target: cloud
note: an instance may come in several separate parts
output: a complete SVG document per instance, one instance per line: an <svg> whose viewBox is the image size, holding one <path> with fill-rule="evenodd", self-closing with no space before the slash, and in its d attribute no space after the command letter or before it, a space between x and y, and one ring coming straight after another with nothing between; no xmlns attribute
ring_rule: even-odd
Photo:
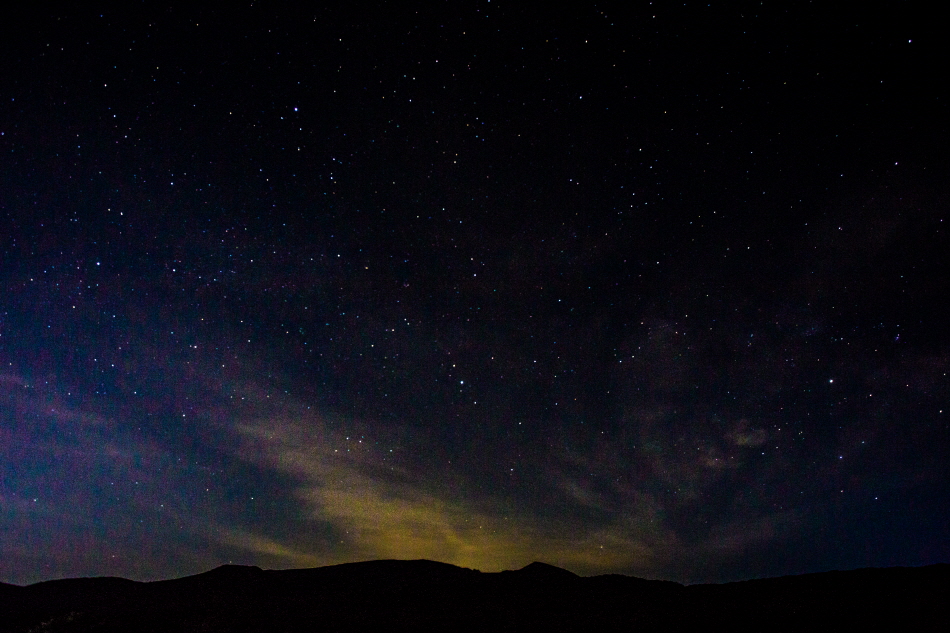
<svg viewBox="0 0 950 633"><path fill-rule="evenodd" d="M221 543L235 548L239 550L279 561L279 562L297 567L313 567L331 564L338 561L311 553L295 549L275 539L241 529L224 526L219 526L211 532Z"/></svg>
<svg viewBox="0 0 950 633"><path fill-rule="evenodd" d="M767 433L761 429L753 429L751 430L734 432L731 437L737 446L759 446L765 443L767 439Z"/></svg>
<svg viewBox="0 0 950 633"><path fill-rule="evenodd" d="M115 575L148 580L201 571L222 561L209 552L215 542L208 534L207 526L229 512L229 495L213 482L209 470L199 465L194 452L164 444L160 438L98 399L50 381L34 384L10 374L0 376L0 396L4 396L0 417L0 504L5 510L4 537L0 542L0 581L28 583L59 577L94 575Z"/></svg>
<svg viewBox="0 0 950 633"><path fill-rule="evenodd" d="M724 554L732 554L741 553L748 549L770 543L779 538L784 538L800 521L799 515L795 511L784 510L745 520L735 520L715 526L707 538L702 544L702 550Z"/></svg>
<svg viewBox="0 0 950 633"><path fill-rule="evenodd" d="M26 387L28 386L25 380L16 375L7 373L0 373L0 388L15 386Z"/></svg>
<svg viewBox="0 0 950 633"><path fill-rule="evenodd" d="M773 506L745 493L747 481L759 481L766 496L781 464L773 459L749 462L747 449L765 445L770 438L761 421L694 418L671 405L632 404L625 412L625 423L618 435L583 444L564 434L518 448L526 455L509 479L508 458L480 453L474 460L448 462L438 432L406 422L396 425L323 416L295 398L254 386L252 381L239 391L248 398L231 415L219 417L234 439L235 454L261 472L263 481L282 481L283 487L274 491L284 511L269 525L265 519L222 530L218 540L267 566L298 567L387 558L407 559L426 558L486 571L513 569L539 559L584 574L619 573L668 578L715 578L719 564L753 555L788 537L789 517L771 514ZM707 568L698 577L690 566L699 559Z"/></svg>
<svg viewBox="0 0 950 633"><path fill-rule="evenodd" d="M293 495L300 502L304 521L329 527L335 542L304 544L291 536L282 539L255 534L230 532L224 537L228 544L254 552L279 557L288 566L385 558L427 558L487 571L517 568L538 559L580 571L598 572L648 568L655 563L656 551L635 535L643 526L614 524L588 528L566 516L560 525L552 525L487 493L434 485L432 472L386 456L388 444L366 432L331 430L314 415L306 419L271 419L239 424L236 428L244 439L241 455L294 477L298 483ZM575 504L597 504L595 495L576 482L565 497Z"/></svg>

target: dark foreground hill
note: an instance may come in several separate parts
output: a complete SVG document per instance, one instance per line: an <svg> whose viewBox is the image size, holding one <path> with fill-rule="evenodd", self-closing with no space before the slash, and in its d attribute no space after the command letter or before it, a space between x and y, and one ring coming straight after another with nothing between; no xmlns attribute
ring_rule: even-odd
<svg viewBox="0 0 950 633"><path fill-rule="evenodd" d="M430 561L377 561L298 570L270 571L254 567L224 566L199 575L172 580L143 583L117 578L90 578L49 581L24 587L0 584L0 632L175 632L470 631L730 631L881 630L893 627L902 630L946 630L946 608L950 600L950 565L834 572L715 585L684 585L614 575L583 578L565 570L536 562L518 571L485 573Z"/></svg>

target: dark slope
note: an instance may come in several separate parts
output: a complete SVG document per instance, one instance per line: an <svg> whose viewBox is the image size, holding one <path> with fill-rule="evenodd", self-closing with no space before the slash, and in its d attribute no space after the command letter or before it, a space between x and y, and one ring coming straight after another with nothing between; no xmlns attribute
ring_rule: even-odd
<svg viewBox="0 0 950 633"><path fill-rule="evenodd" d="M375 561L301 570L269 571L255 567L225 566L195 576L147 584L112 578L58 580L24 587L0 586L0 632L156 631L478 631L668 631L691 630L770 631L879 629L891 621L915 630L932 630L940 620L938 609L950 593L950 566L858 570L715 585L689 586L613 575L583 578L565 570L536 562L521 570L490 574L430 561Z"/></svg>
<svg viewBox="0 0 950 633"><path fill-rule="evenodd" d="M934 565L918 568L863 569L850 571L838 571L714 585L695 585L687 588L694 603L702 606L711 619L723 622L741 622L745 630L797 631L815 627L826 630L880 630L885 623L893 623L896 629L945 630L945 607L950 590L950 565Z"/></svg>

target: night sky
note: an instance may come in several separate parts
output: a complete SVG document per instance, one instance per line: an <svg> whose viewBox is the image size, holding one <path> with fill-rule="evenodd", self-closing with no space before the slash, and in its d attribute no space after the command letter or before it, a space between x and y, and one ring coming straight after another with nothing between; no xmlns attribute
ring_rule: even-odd
<svg viewBox="0 0 950 633"><path fill-rule="evenodd" d="M228 562L275 568L307 567L380 558L427 558L492 572L542 560L583 574L616 573L689 582L720 581L837 569L950 562L950 187L946 38L935 17L906 2L866 3L850 12L815 3L570 3L567 9L481 0L421 4L340 2L329 8L246 1L209 9L129 1L120 13L83 2L63 9L23 6L0 15L0 581L22 584L66 576L109 575L151 580L197 573Z"/></svg>

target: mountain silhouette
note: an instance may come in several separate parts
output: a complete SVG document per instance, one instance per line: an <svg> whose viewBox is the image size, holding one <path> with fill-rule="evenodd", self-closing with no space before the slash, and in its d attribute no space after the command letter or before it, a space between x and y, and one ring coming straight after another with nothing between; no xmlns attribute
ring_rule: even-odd
<svg viewBox="0 0 950 633"><path fill-rule="evenodd" d="M538 561L516 571L486 573L428 560L383 560L298 570L263 570L258 567L227 565L197 575L171 580L140 582L110 577L55 580L22 587L0 583L0 633L53 632L161 632L434 631L721 631L880 630L892 625L903 630L938 630L950 590L950 565L832 572L713 585L686 585L614 575L586 577Z"/></svg>
<svg viewBox="0 0 950 633"><path fill-rule="evenodd" d="M517 573L519 576L532 578L537 580L550 581L570 582L581 577L572 572L552 565L540 562L534 562L515 572L506 572L509 573Z"/></svg>

